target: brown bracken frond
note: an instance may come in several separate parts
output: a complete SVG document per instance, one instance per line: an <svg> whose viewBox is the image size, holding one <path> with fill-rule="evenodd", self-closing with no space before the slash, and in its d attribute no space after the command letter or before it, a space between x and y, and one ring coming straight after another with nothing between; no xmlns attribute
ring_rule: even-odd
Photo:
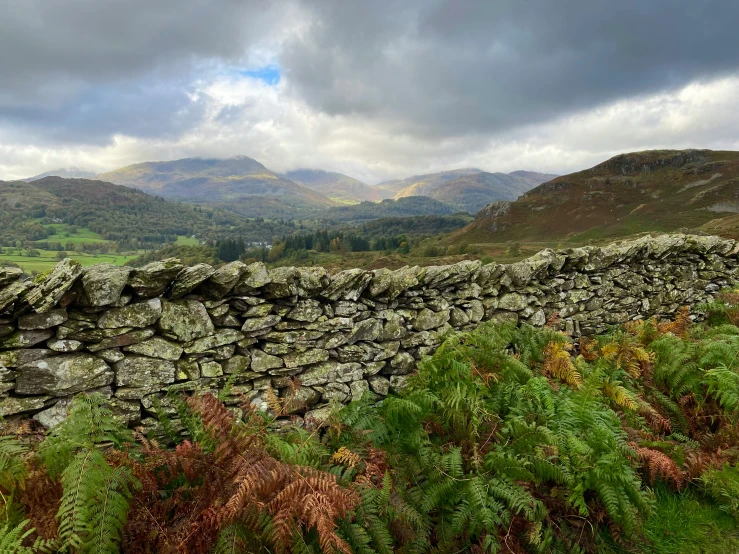
<svg viewBox="0 0 739 554"><path fill-rule="evenodd" d="M679 337L684 338L687 334L692 322L689 316L689 307L685 306L679 309L673 321L667 321L658 324L658 329L661 334L671 333Z"/></svg>
<svg viewBox="0 0 739 554"><path fill-rule="evenodd" d="M630 445L634 450L647 473L650 479L650 483L654 483L658 478L662 478L664 481L673 482L679 490L684 481L684 475L682 471L672 459L662 452L650 448L640 447L635 443L631 441Z"/></svg>

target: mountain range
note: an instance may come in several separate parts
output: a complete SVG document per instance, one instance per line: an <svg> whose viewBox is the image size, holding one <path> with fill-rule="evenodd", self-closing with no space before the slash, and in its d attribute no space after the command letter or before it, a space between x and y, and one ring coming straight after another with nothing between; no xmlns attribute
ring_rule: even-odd
<svg viewBox="0 0 739 554"><path fill-rule="evenodd" d="M503 201L494 202L478 213L474 222L456 234L455 240L466 242L545 241L564 239L572 243L584 243L591 240L610 239L646 232L666 232L681 229L697 229L739 238L739 152L689 149L685 150L658 150L621 154L589 169L553 179L530 190L513 202Z"/></svg>
<svg viewBox="0 0 739 554"><path fill-rule="evenodd" d="M303 168L281 173L274 172L255 160L244 155L225 159L207 158L187 158L176 160L138 163L97 175L79 168L69 168L46 172L24 180L30 182L49 176L72 178L92 178L136 189L159 196L194 203L204 203L236 212L249 217L313 218L328 208L424 195L450 207L440 211L436 205L426 203L421 210L422 214L461 211L475 213L491 201L502 199L513 200L523 192L555 176L533 172L490 173L474 168L461 169L422 175L370 185L345 174L310 168ZM411 206L422 205L417 203L407 205L399 210L404 212ZM385 205L379 212L385 212L390 205Z"/></svg>

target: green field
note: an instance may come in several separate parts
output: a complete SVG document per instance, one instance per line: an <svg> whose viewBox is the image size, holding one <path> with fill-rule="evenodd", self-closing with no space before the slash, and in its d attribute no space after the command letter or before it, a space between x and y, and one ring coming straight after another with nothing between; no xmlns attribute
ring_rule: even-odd
<svg viewBox="0 0 739 554"><path fill-rule="evenodd" d="M61 223L51 224L43 226L55 232L43 241L50 242L58 242L64 244L70 242L75 244L86 243L92 243L109 242L100 235L86 228L79 228L74 233L70 232L70 225Z"/></svg>
<svg viewBox="0 0 739 554"><path fill-rule="evenodd" d="M46 271L54 266L59 260L56 259L57 251L39 250L41 256L35 257L13 254L0 254L0 265L4 262L9 262L17 265L27 273L40 272ZM84 266L94 265L100 263L108 263L118 265L122 265L126 262L138 256L140 253L131 253L126 255L116 254L99 254L95 255L73 252L68 252L68 257L78 261Z"/></svg>
<svg viewBox="0 0 739 554"><path fill-rule="evenodd" d="M199 239L191 237L183 236L180 235L174 244L178 246L198 246L200 243Z"/></svg>

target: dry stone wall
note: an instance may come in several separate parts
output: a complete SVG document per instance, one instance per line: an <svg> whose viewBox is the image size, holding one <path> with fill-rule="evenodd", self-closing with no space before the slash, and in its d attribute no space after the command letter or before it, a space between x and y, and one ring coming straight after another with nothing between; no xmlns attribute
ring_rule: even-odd
<svg viewBox="0 0 739 554"><path fill-rule="evenodd" d="M334 402L345 403L369 391L380 398L401 385L421 358L434 351L448 331L472 329L482 321L518 321L540 326L556 313L563 329L575 335L593 333L626 320L674 313L679 307L706 302L721 289L732 284L739 271L739 248L736 241L704 236L668 235L606 246L543 251L523 261L507 265L465 261L454 265L367 271L356 268L330 275L322 267L268 269L262 264L230 263L217 268L202 264L185 268L176 260L156 262L139 269L104 265L83 268L71 259L60 262L53 270L30 281L16 268L0 268L0 413L6 417L33 417L49 428L62 420L75 393L97 391L108 398L113 412L127 423L155 429L159 410L173 412L168 391L220 390L231 385L226 403L236 405L244 395L263 410L268 390L283 397L296 381L300 383L289 407L298 416L320 419Z"/></svg>

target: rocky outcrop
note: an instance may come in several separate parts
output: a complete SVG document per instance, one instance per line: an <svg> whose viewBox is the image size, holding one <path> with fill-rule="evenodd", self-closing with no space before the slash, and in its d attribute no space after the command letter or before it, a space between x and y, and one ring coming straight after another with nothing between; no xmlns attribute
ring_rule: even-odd
<svg viewBox="0 0 739 554"><path fill-rule="evenodd" d="M394 271L353 269L330 275L323 268L267 268L263 265L234 262L216 269L203 264L187 268L172 259L133 270L106 265L83 268L68 260L34 280L23 280L20 271L0 267L0 414L7 417L33 417L48 427L62 421L74 393L95 391L106 396L114 413L129 424L156 430L159 410L174 414L167 392L218 391L228 388L226 403L234 406L245 399L260 409L268 409L268 398L291 396L286 411L298 418L321 419L332 402L347 402L368 393L380 398L402 386L421 358L433 352L449 331L472 329L482 321L515 321L540 326L556 315L562 329L574 335L595 333L613 324L654 315L668 316L682 306L701 304L734 281L739 272L739 248L736 242L715 237L669 235L604 246L545 251L515 264L504 265L467 261L448 266L408 267Z"/></svg>

